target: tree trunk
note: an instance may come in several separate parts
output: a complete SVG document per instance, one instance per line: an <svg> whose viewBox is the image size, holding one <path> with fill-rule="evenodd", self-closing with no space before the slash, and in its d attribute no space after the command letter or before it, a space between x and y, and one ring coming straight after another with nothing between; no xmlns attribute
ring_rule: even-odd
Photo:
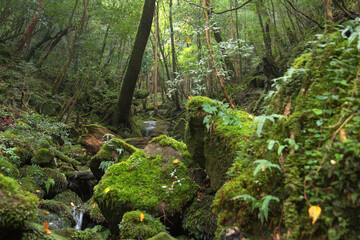
<svg viewBox="0 0 360 240"><path fill-rule="evenodd" d="M156 7L155 14L155 23L154 21L155 32L154 36L155 40L155 65L154 82L154 111L156 114L158 110L157 95L157 88L158 82L157 84L158 78L158 36L158 29L157 20L156 20L158 16L157 12L157 8Z"/></svg>
<svg viewBox="0 0 360 240"><path fill-rule="evenodd" d="M330 0L324 0L325 17L326 26L325 31L330 32L332 31L333 25L333 16L331 7L331 3Z"/></svg>
<svg viewBox="0 0 360 240"><path fill-rule="evenodd" d="M29 62L35 53L37 49L39 49L42 45L48 41L52 40L53 38L51 36L51 29L49 29L45 34L42 40L38 42L35 46L31 47L31 48L28 54L26 55L25 59L28 63Z"/></svg>
<svg viewBox="0 0 360 240"><path fill-rule="evenodd" d="M141 69L142 61L144 53L150 33L152 24L155 5L156 0L145 0L142 14L140 22L131 54L127 68L125 76L123 80L118 101L114 117L113 124L117 127L124 125L131 128L133 121L130 109L132 104L132 100L135 88L139 73Z"/></svg>
<svg viewBox="0 0 360 240"><path fill-rule="evenodd" d="M172 0L170 0L169 5L169 16L171 41L172 62L173 72L173 80L174 82L177 76L176 71L176 56L175 51L174 34L172 18ZM174 94L176 110L178 111L181 110L179 102L179 96L177 86L175 86L175 89Z"/></svg>
<svg viewBox="0 0 360 240"><path fill-rule="evenodd" d="M24 32L21 38L16 45L14 51L14 56L17 57L19 56L23 49L26 43L31 37L32 33L35 28L37 24L40 13L43 11L44 7L44 0L40 0L39 5L36 11L27 27Z"/></svg>

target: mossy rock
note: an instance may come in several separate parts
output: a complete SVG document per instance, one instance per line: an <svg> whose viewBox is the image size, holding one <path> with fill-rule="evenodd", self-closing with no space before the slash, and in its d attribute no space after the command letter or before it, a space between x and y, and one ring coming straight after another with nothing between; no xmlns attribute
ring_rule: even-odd
<svg viewBox="0 0 360 240"><path fill-rule="evenodd" d="M38 204L38 198L33 194L22 189L18 183L13 179L0 174L0 233L3 238L15 230L24 228L26 222L32 220L35 216L35 211Z"/></svg>
<svg viewBox="0 0 360 240"><path fill-rule="evenodd" d="M167 233L166 232L162 232L160 233L159 233L156 235L150 238L147 239L149 240L176 240L176 238L174 238Z"/></svg>
<svg viewBox="0 0 360 240"><path fill-rule="evenodd" d="M39 108L38 111L39 113L44 114L50 116L56 116L61 111L62 107L62 105L60 103L50 99L51 100L47 99L47 101L43 102Z"/></svg>
<svg viewBox="0 0 360 240"><path fill-rule="evenodd" d="M46 198L53 198L57 194L61 193L66 189L67 185L67 181L65 177L58 171L54 169L46 168L42 168L38 166L27 166L22 168L20 172L31 179L35 181L37 189L36 193L39 197ZM35 187L32 183L31 185L26 187ZM25 181L20 181L23 183Z"/></svg>
<svg viewBox="0 0 360 240"><path fill-rule="evenodd" d="M55 156L53 151L49 149L45 148L41 148L40 150L36 152L34 157L31 161L32 163L40 166L41 167L55 168L56 166L54 159Z"/></svg>
<svg viewBox="0 0 360 240"><path fill-rule="evenodd" d="M4 175L15 179L19 177L19 170L12 164L4 158L0 157L0 173Z"/></svg>
<svg viewBox="0 0 360 240"><path fill-rule="evenodd" d="M195 97L188 101L188 122L186 128L186 135L185 139L192 159L205 169L206 172L210 179L212 188L217 190L226 182L226 173L233 163L239 149L247 140L254 131L254 126L253 117L248 113L241 111L235 110L231 113L242 125L226 125L223 120L217 116L214 116L214 120L215 124L211 126L211 131L207 130L204 123L204 117L209 116L203 109L203 105L208 104L211 106L220 108L223 105L206 97L199 97Z"/></svg>
<svg viewBox="0 0 360 240"><path fill-rule="evenodd" d="M94 175L99 181L104 174L104 170L100 168L101 163L104 162L111 162L115 163L119 162L124 161L132 154L137 150L136 148L128 144L122 140L121 139L113 138L108 142L103 145L96 155L91 158L90 163L90 168Z"/></svg>
<svg viewBox="0 0 360 240"><path fill-rule="evenodd" d="M103 240L103 239L99 234L92 230L77 230L73 228L67 228L63 229L55 230L53 232L58 235L65 237L68 240Z"/></svg>
<svg viewBox="0 0 360 240"><path fill-rule="evenodd" d="M64 203L67 206L71 206L71 202L72 203L76 205L80 205L78 204L82 203L81 198L74 192L68 189L56 195L53 199L60 202Z"/></svg>
<svg viewBox="0 0 360 240"><path fill-rule="evenodd" d="M165 165L162 156L158 155L153 155L149 157L142 151L138 149L128 160L114 165L109 168L99 183L94 189L94 198L100 208L102 213L109 223L112 231L116 233L118 224L124 213L131 209L140 209L149 213L156 217L164 215L169 216L182 211L182 209L193 196L196 190L196 187L188 176L188 170L184 164L180 161L168 161Z"/></svg>
<svg viewBox="0 0 360 240"><path fill-rule="evenodd" d="M71 211L72 206L55 200L45 200L40 202L39 207L40 211L38 212L38 216L36 221L37 223L41 223L46 221L49 222L49 229L59 229L74 226L76 223L72 214ZM48 211L48 214L44 213Z"/></svg>
<svg viewBox="0 0 360 240"><path fill-rule="evenodd" d="M132 211L124 214L121 221L119 225L120 233L120 239L147 239L156 235L161 232L165 232L165 228L158 218L157 219L145 212L137 211ZM142 217L143 215L143 219L141 219Z"/></svg>
<svg viewBox="0 0 360 240"><path fill-rule="evenodd" d="M121 137L117 135L103 126L93 124L91 125L87 125L83 127L83 133L79 140L79 143L84 146L87 150L89 152L92 154L96 154L101 148L104 143L112 138L119 138Z"/></svg>
<svg viewBox="0 0 360 240"><path fill-rule="evenodd" d="M190 166L191 164L191 160L189 152L188 152L186 144L179 142L172 138L165 135L161 135L161 136L153 138L145 148L144 151L147 155L162 155L163 158L166 162L172 159L178 159L182 161L186 166Z"/></svg>
<svg viewBox="0 0 360 240"><path fill-rule="evenodd" d="M193 203L186 210L183 220L182 225L184 229L197 239L203 239L205 240L210 239L214 239L217 226L217 215L212 212L212 207L211 207L214 196L210 195L206 195L202 193L199 198L195 199Z"/></svg>
<svg viewBox="0 0 360 240"><path fill-rule="evenodd" d="M101 212L100 208L99 207L94 200L93 196L92 198L91 198L87 201L85 205L84 214L88 214L88 217L89 215L91 221L96 223L100 225L106 225L107 223L105 218Z"/></svg>
<svg viewBox="0 0 360 240"><path fill-rule="evenodd" d="M184 140L185 138L186 121L187 120L183 118L179 120L176 124L173 129L172 135L175 139L180 140Z"/></svg>
<svg viewBox="0 0 360 240"><path fill-rule="evenodd" d="M21 239L20 237L16 239L27 240L66 240L68 239L64 237L57 234L52 231L50 235L48 232L44 231L44 224L38 224L34 222L33 222L26 224L25 228L20 232L21 236Z"/></svg>

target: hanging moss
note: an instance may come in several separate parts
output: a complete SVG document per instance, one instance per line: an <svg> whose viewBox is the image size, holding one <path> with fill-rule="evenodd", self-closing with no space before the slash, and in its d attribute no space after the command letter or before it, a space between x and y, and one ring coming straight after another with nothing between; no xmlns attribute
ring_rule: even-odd
<svg viewBox="0 0 360 240"><path fill-rule="evenodd" d="M119 225L120 233L120 239L146 239L150 238L154 236L160 232L165 232L165 228L159 219L154 218L149 214L145 212L137 211L132 211L124 214L122 220ZM141 218L142 213L143 215L143 219L139 219Z"/></svg>
<svg viewBox="0 0 360 240"><path fill-rule="evenodd" d="M0 233L2 237L6 236L8 233L14 230L23 228L26 222L32 220L35 216L35 210L38 204L38 198L33 194L22 189L18 183L13 179L0 174Z"/></svg>

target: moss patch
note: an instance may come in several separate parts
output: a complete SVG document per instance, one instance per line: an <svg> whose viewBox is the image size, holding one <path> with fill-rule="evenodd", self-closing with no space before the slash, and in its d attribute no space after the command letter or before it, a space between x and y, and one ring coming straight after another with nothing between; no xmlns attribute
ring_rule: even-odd
<svg viewBox="0 0 360 240"><path fill-rule="evenodd" d="M159 219L154 218L149 214L145 212L137 211L132 211L124 214L122 220L119 225L120 233L120 239L147 239L154 236L160 232L164 232L165 228ZM142 214L143 214L143 219L140 219Z"/></svg>
<svg viewBox="0 0 360 240"><path fill-rule="evenodd" d="M34 164L36 164L40 166L40 167L44 167L55 168L56 164L55 166L54 156L55 157L54 153L50 150L46 148L43 148L36 152L34 158L30 161Z"/></svg>
<svg viewBox="0 0 360 240"><path fill-rule="evenodd" d="M7 158L0 158L0 173L4 175L15 179L19 177L19 170L12 164L5 159Z"/></svg>
<svg viewBox="0 0 360 240"><path fill-rule="evenodd" d="M14 229L19 229L23 228L26 222L34 218L34 214L38 203L38 199L36 196L29 192L22 190L19 184L13 179L0 174L0 233L6 232L6 231Z"/></svg>

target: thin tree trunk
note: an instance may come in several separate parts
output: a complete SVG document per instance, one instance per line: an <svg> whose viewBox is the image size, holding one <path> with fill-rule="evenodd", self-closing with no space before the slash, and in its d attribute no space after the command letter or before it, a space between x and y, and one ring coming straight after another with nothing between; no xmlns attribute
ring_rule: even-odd
<svg viewBox="0 0 360 240"><path fill-rule="evenodd" d="M52 94L55 94L58 90L59 87L65 76L67 70L71 62L75 49L75 45L80 36L83 29L84 24L86 20L87 10L89 0L83 0L83 10L81 19L78 28L74 34L74 36L72 41L71 43L71 39L70 34L67 35L68 45L67 44L68 54L67 59L59 73L52 88ZM74 8L75 11L76 5ZM76 2L77 5L78 0ZM71 27L71 22L70 25Z"/></svg>
<svg viewBox="0 0 360 240"><path fill-rule="evenodd" d="M233 13L231 10L230 15L231 30L232 42L233 44L235 41L234 29L233 22ZM234 57L235 69L236 79L237 81L239 77L238 66L237 59L237 55L238 54L234 53ZM230 0L230 8L232 8L232 1Z"/></svg>
<svg viewBox="0 0 360 240"><path fill-rule="evenodd" d="M54 39L51 36L51 29L49 29L45 34L42 40L38 42L35 46L31 47L31 48L28 54L26 55L25 59L28 63L29 62L35 53L37 49L38 49L45 43L51 40L52 39Z"/></svg>
<svg viewBox="0 0 360 240"><path fill-rule="evenodd" d="M203 10L206 20L206 37L207 45L210 57L212 61L213 66L215 71L216 77L217 78L220 85L225 96L225 97L232 108L235 108L230 97L227 92L224 84L223 83L221 76L219 73L218 69L217 69L215 57L213 56L210 42L210 38L209 27L210 29L209 22L209 17L206 9L205 9L207 5L206 0L203 0L203 4L204 12Z"/></svg>
<svg viewBox="0 0 360 240"><path fill-rule="evenodd" d="M172 18L172 0L170 0L169 5L169 14L170 30L171 46L172 58L173 76L173 80L174 82L177 76L176 71L176 58L175 51L174 34ZM175 100L175 104L176 108L177 111L181 110L179 102L179 96L177 86L175 86L174 96Z"/></svg>
<svg viewBox="0 0 360 240"><path fill-rule="evenodd" d="M158 36L158 29L157 20L156 20L158 17L157 7L155 10L155 20L154 22L155 32L154 36L155 40L155 65L154 82L154 111L156 114L158 110L157 95L157 88L158 82L157 84L158 78Z"/></svg>
<svg viewBox="0 0 360 240"><path fill-rule="evenodd" d="M326 31L328 32L332 32L333 24L333 16L331 7L331 3L330 0L324 0L325 17L326 27Z"/></svg>
<svg viewBox="0 0 360 240"><path fill-rule="evenodd" d="M32 33L35 28L37 24L40 13L43 11L44 7L44 0L40 0L39 5L36 11L27 27L24 32L21 38L16 45L14 51L14 56L17 57L19 56L23 49L26 43L31 37Z"/></svg>

